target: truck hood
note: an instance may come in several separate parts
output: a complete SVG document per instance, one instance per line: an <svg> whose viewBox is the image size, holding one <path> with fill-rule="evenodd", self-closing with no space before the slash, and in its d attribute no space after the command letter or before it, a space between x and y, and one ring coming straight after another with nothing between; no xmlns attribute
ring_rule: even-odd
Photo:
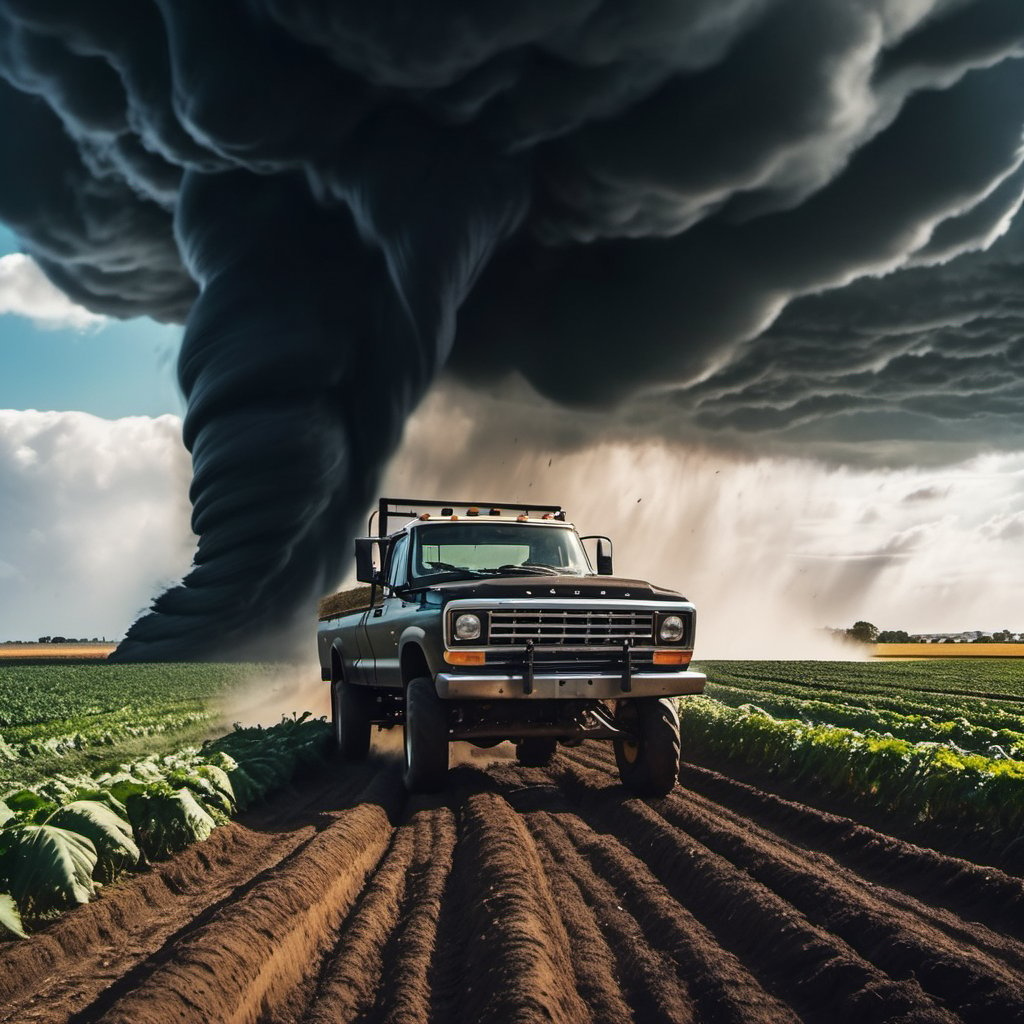
<svg viewBox="0 0 1024 1024"><path fill-rule="evenodd" d="M608 576L583 577L570 575L549 576L523 575L464 581L437 583L429 589L441 595L444 601L466 598L482 598L528 597L545 598L559 597L584 599L685 600L678 592L654 586L644 581Z"/></svg>

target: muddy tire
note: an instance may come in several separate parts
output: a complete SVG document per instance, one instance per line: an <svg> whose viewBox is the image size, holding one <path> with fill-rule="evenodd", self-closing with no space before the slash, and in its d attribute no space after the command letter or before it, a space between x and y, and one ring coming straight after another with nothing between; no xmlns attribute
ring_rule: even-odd
<svg viewBox="0 0 1024 1024"><path fill-rule="evenodd" d="M354 686L343 679L336 679L331 683L332 703L332 721L337 751L342 759L352 762L365 760L370 746L373 694L363 688Z"/></svg>
<svg viewBox="0 0 1024 1024"><path fill-rule="evenodd" d="M432 680L424 677L411 680L406 689L404 735L404 766L403 781L409 793L431 793L443 789L447 780L449 759L448 716L444 702L438 698Z"/></svg>
<svg viewBox="0 0 1024 1024"><path fill-rule="evenodd" d="M616 713L616 723L635 733L636 743L617 738L613 741L616 760L621 780L625 786L640 796L663 796L672 789L678 778L680 767L680 749L679 722L674 702L666 698L640 698L620 701Z"/></svg>
<svg viewBox="0 0 1024 1024"><path fill-rule="evenodd" d="M516 743L516 754L519 764L525 767L547 767L555 754L557 744L557 739L549 737L526 737Z"/></svg>

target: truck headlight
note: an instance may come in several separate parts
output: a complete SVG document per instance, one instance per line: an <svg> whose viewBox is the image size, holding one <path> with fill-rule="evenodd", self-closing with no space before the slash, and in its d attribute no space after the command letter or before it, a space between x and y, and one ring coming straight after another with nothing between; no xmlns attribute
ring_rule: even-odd
<svg viewBox="0 0 1024 1024"><path fill-rule="evenodd" d="M480 638L482 630L481 621L478 615L471 613L463 613L456 617L454 623L454 634L456 639L465 641L474 640Z"/></svg>
<svg viewBox="0 0 1024 1024"><path fill-rule="evenodd" d="M659 640L666 642L678 642L683 638L684 632L684 626L683 619L678 615L668 615L661 619L659 631Z"/></svg>

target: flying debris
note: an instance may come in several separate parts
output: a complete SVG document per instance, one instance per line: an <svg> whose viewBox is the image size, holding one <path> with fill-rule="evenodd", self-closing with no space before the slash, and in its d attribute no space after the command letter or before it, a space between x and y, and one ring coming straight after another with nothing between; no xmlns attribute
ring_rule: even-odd
<svg viewBox="0 0 1024 1024"><path fill-rule="evenodd" d="M141 659L218 656L266 641L339 579L360 516L409 415L444 365L477 382L517 373L556 402L600 407L668 386L678 391L670 420L701 401L725 432L789 429L849 407L843 393L786 398L789 362L800 362L813 308L789 322L780 314L868 275L915 275L915 287L965 253L984 252L1009 226L1024 193L1024 7L1016 0L935 0L909 5L883 0L714 0L640 7L625 0L364 4L326 0L113 0L101 5L59 0L0 0L0 122L11 144L0 155L0 216L56 285L92 311L122 317L142 314L186 324L178 375L189 406L183 434L193 458L193 525L200 538L193 571L133 626L117 657ZM878 317L868 363L902 373L898 357L913 354L893 317ZM990 342L1019 373L1021 358Z"/></svg>

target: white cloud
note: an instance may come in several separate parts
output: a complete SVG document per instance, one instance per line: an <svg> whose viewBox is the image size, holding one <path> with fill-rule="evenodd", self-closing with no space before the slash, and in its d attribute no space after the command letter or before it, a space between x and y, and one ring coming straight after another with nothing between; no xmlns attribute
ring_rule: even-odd
<svg viewBox="0 0 1024 1024"><path fill-rule="evenodd" d="M29 318L39 327L54 329L70 327L80 330L105 323L108 318L94 314L74 303L48 280L34 260L21 252L0 256L0 314L15 314Z"/></svg>
<svg viewBox="0 0 1024 1024"><path fill-rule="evenodd" d="M161 587L179 579L189 567L195 540L189 528L188 485L191 465L180 439L180 421L172 415L105 420L84 413L0 410L0 630L2 639L33 639L41 635L118 637Z"/></svg>

